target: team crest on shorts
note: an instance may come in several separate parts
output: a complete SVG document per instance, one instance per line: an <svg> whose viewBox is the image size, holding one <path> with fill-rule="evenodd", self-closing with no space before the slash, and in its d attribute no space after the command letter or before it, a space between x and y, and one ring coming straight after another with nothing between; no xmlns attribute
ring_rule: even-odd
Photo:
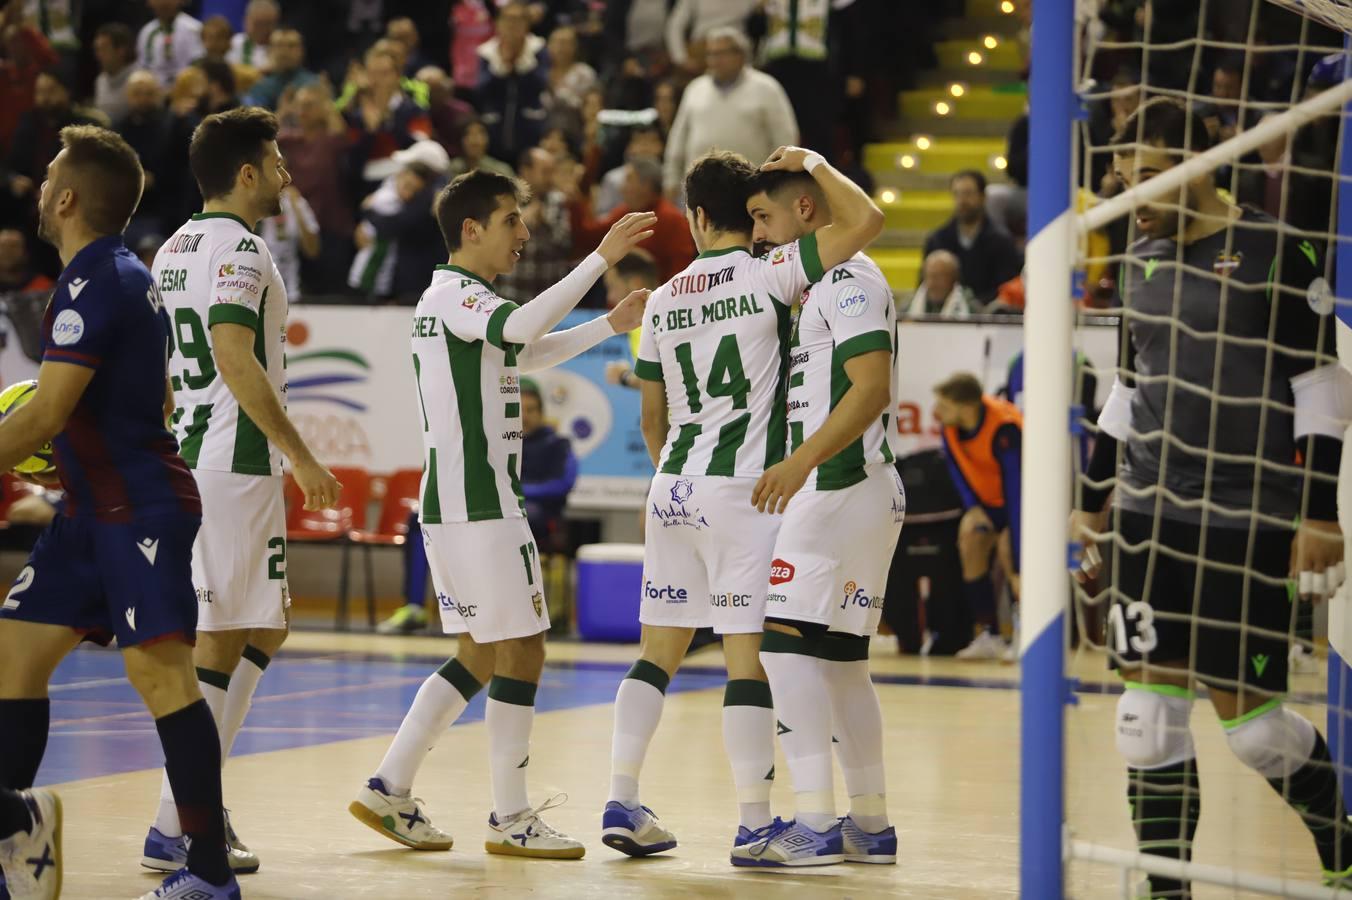
<svg viewBox="0 0 1352 900"><path fill-rule="evenodd" d="M531 598L532 605L537 618L542 617L544 605L543 602L543 594L537 590Z"/></svg>

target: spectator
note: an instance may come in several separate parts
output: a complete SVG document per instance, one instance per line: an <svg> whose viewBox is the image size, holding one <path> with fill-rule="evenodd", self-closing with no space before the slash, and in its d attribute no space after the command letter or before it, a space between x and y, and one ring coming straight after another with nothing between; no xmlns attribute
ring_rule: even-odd
<svg viewBox="0 0 1352 900"><path fill-rule="evenodd" d="M426 286L428 272L445 259L445 246L437 229L432 226L432 205L436 193L443 181L449 162L442 147L434 141L424 140L395 153L391 160L400 168L362 202L362 220L353 234L358 250L349 273L349 286L370 297L410 302L416 299Z"/></svg>
<svg viewBox="0 0 1352 900"><path fill-rule="evenodd" d="M754 19L765 32L760 47L763 70L782 85L791 102L802 137L801 145L832 157L834 148L833 131L844 98L842 85L837 73L841 67L837 41L828 42L828 35L834 35L836 14L828 3L803 4L795 0L767 0L763 4L764 14Z"/></svg>
<svg viewBox="0 0 1352 900"><path fill-rule="evenodd" d="M231 63L245 65L265 72L270 70L270 48L272 36L279 22L280 10L274 0L250 0L245 11L244 30L232 37L228 58Z"/></svg>
<svg viewBox="0 0 1352 900"><path fill-rule="evenodd" d="M685 91L667 142L665 168L665 181L669 197L677 198L687 168L692 161L711 147L738 152L759 166L778 147L797 143L798 131L792 108L782 88L773 78L748 66L749 44L744 34L733 29L723 28L710 31L708 38L708 73L695 79Z"/></svg>
<svg viewBox="0 0 1352 900"><path fill-rule="evenodd" d="M492 14L485 0L453 0L450 19L452 33L448 61L453 82L471 92L479 82L481 62L478 52L480 46L493 37L494 27Z"/></svg>
<svg viewBox="0 0 1352 900"><path fill-rule="evenodd" d="M394 57L398 74L398 83L401 89L421 108L425 109L427 105L426 85L412 77L405 77L404 73L409 63L409 48L403 42L383 37L370 46L372 51L387 52Z"/></svg>
<svg viewBox="0 0 1352 900"><path fill-rule="evenodd" d="M749 16L754 12L759 4L758 0L678 0L666 21L666 45L669 56L676 65L684 67L694 75L704 70L696 64L688 48L690 44L703 41L711 42L715 31L730 30L741 33ZM753 162L759 162L758 158L752 156Z"/></svg>
<svg viewBox="0 0 1352 900"><path fill-rule="evenodd" d="M373 48L366 55L363 77L345 110L345 115L353 136L355 157L364 165L363 177L369 185L379 182L392 168L388 161L395 152L431 135L431 127L426 115L403 89L400 82L399 63L394 54L384 48Z"/></svg>
<svg viewBox="0 0 1352 900"><path fill-rule="evenodd" d="M172 115L163 103L163 91L154 75L146 70L137 70L128 80L125 98L127 113L114 123L114 128L136 152L142 163L145 174L145 186L141 201L128 228L131 233L127 243L135 245L135 236L142 234L172 232L178 223L166 221L166 191L173 188L175 176L169 163L174 144L174 123ZM169 180L163 186L159 180L163 176Z"/></svg>
<svg viewBox="0 0 1352 900"><path fill-rule="evenodd" d="M453 158L461 155L460 137L469 122L475 118L475 113L471 105L455 96L453 80L439 67L428 65L418 70L416 78L426 86L428 94L427 114L435 137Z"/></svg>
<svg viewBox="0 0 1352 900"><path fill-rule="evenodd" d="M420 35L416 25L412 19L407 17L397 17L387 23L385 35L386 39L400 44L404 49L404 63L403 74L413 78L417 72L432 63L420 51Z"/></svg>
<svg viewBox="0 0 1352 900"><path fill-rule="evenodd" d="M642 157L651 159L661 162L665 147L661 130L656 124L636 126L630 130L624 157L626 162ZM623 201L622 194L623 184L627 174L627 165L620 165L605 174L601 179L596 191L595 208L598 214L603 216L608 214Z"/></svg>
<svg viewBox="0 0 1352 900"><path fill-rule="evenodd" d="M665 139L671 133L678 110L681 97L681 93L674 82L668 79L659 82L655 85L653 95L653 106L657 113L657 120Z"/></svg>
<svg viewBox="0 0 1352 900"><path fill-rule="evenodd" d="M977 170L963 170L951 177L950 188L954 202L954 216L943 226L928 236L923 250L926 258L936 250L947 250L955 255L959 262L963 286L967 287L977 302L984 304L994 299L1001 284L1018 275L1022 270L1023 256L1008 233L990 220L986 213L986 178Z"/></svg>
<svg viewBox="0 0 1352 900"><path fill-rule="evenodd" d="M25 187L30 190L44 180L48 163L61 151L60 130L67 125L100 123L75 111L72 105L70 89L55 70L40 74L35 85L34 105L20 120L9 150L9 174L11 190L17 194Z"/></svg>
<svg viewBox="0 0 1352 900"><path fill-rule="evenodd" d="M288 303L302 300L301 256L310 261L319 258L321 246L319 226L312 208L292 183L284 188L279 198L280 214L263 220L259 227L259 234L265 241L286 288Z"/></svg>
<svg viewBox="0 0 1352 900"><path fill-rule="evenodd" d="M997 553L1016 597L1019 593L1020 501L1021 414L1011 402L985 395L978 378L964 371L935 386L935 415L943 425L942 441L951 476L962 499L964 514L959 526L959 550L963 567L964 595L973 622L981 629L969 646L956 654L959 659L993 659L1005 657L1010 650L999 636L994 588L990 579L992 556Z"/></svg>
<svg viewBox="0 0 1352 900"><path fill-rule="evenodd" d="M203 97L202 114L208 115L240 106L234 69L227 63L204 61L199 65L206 79L206 87Z"/></svg>
<svg viewBox="0 0 1352 900"><path fill-rule="evenodd" d="M71 71L81 45L80 36L82 20L81 8L86 5L78 0L20 0L16 3L12 0L10 5L16 5L21 9L21 23L39 29L54 49L61 55L63 67Z"/></svg>
<svg viewBox="0 0 1352 900"><path fill-rule="evenodd" d="M954 254L946 250L935 250L926 257L923 268L923 279L913 296L908 309L908 315L940 315L952 318L969 318L972 313L972 300L967 290L960 282L960 262Z"/></svg>
<svg viewBox="0 0 1352 900"><path fill-rule="evenodd" d="M259 81L247 95L246 102L250 105L262 106L275 110L284 94L317 81L318 75L304 68L305 48L302 36L299 31L287 27L273 30L269 47L270 72Z"/></svg>
<svg viewBox="0 0 1352 900"><path fill-rule="evenodd" d="M654 290L661 284L656 263L651 254L637 249L630 252L615 265L606 270L603 276L605 286L607 308L612 309L629 294L638 290ZM637 390L642 380L633 374L633 365L637 357L639 337L642 329L638 328L629 334L629 361L614 360L606 364L605 375L608 383Z"/></svg>
<svg viewBox="0 0 1352 900"><path fill-rule="evenodd" d="M126 87L134 68L135 56L132 31L123 23L107 23L97 30L93 43L94 56L100 71L95 80L94 105L114 124L127 113Z"/></svg>
<svg viewBox="0 0 1352 900"><path fill-rule="evenodd" d="M545 121L544 97L547 89L546 74L539 57L545 41L529 32L530 15L525 3L512 0L498 14L496 36L480 46L478 52L483 62L477 87L478 109L490 135L490 152L500 159L515 159L527 148L538 145L543 134Z"/></svg>
<svg viewBox="0 0 1352 900"><path fill-rule="evenodd" d="M675 4L675 0L608 0L605 11L605 43L610 59L610 69L620 58L629 57L636 59L646 73L650 74L667 64L668 59L665 43L665 23L668 15Z"/></svg>
<svg viewBox="0 0 1352 900"><path fill-rule="evenodd" d="M1283 201L1291 208L1296 188L1302 184L1295 172L1291 174L1288 182L1287 172L1291 163L1289 136L1285 133L1279 133L1256 149L1256 161L1252 155L1243 160L1248 165L1239 170L1235 185L1236 201L1241 204L1249 204L1262 210L1275 219L1283 218ZM1293 209L1287 208L1288 218ZM1288 186L1292 189L1288 196Z"/></svg>
<svg viewBox="0 0 1352 900"><path fill-rule="evenodd" d="M9 147L20 118L33 107L37 77L41 72L57 64L59 57L39 30L25 25L15 25L9 21L15 7L11 4L0 12L0 28L3 32L4 53L0 60L0 149Z"/></svg>
<svg viewBox="0 0 1352 900"><path fill-rule="evenodd" d="M548 91L545 100L546 109L552 117L561 113L574 118L580 117L584 96L599 84L597 74L590 65L578 58L578 38L576 30L569 26L563 26L554 30L549 37L547 47L550 66L547 73Z"/></svg>
<svg viewBox="0 0 1352 900"><path fill-rule="evenodd" d="M522 218L530 234L515 268L497 279L499 295L519 303L527 303L568 274L574 257L570 218L566 197L555 186L556 157L539 147L526 150L520 158L517 172L530 188L531 196L522 211Z"/></svg>
<svg viewBox="0 0 1352 900"><path fill-rule="evenodd" d="M53 280L32 268L26 235L20 230L13 228L0 229L0 294L13 293L36 292L50 290L54 284Z"/></svg>
<svg viewBox="0 0 1352 900"><path fill-rule="evenodd" d="M1244 65L1243 58L1227 55L1218 62L1212 74L1212 115L1204 116L1209 130L1214 127L1213 137L1217 143L1232 138L1238 130Z"/></svg>
<svg viewBox="0 0 1352 900"><path fill-rule="evenodd" d="M310 291L331 292L341 290L351 255L351 240L354 224L352 196L355 185L349 155L344 123L333 106L327 87L321 81L299 88L290 101L284 121L290 120L278 138L278 146L286 161L294 186L310 205L319 227L320 256L314 262L302 261L302 281Z"/></svg>
<svg viewBox="0 0 1352 900"><path fill-rule="evenodd" d="M541 554L566 552L566 534L563 517L568 495L576 484L578 464L568 439L560 435L545 422L543 402L539 386L529 379L522 379L520 389L522 441L520 482L529 526Z"/></svg>
<svg viewBox="0 0 1352 900"><path fill-rule="evenodd" d="M223 16L217 15L207 19L202 23L201 36L203 55L194 62L209 61L228 64L234 33L229 21Z"/></svg>
<svg viewBox="0 0 1352 900"><path fill-rule="evenodd" d="M657 263L661 280L666 281L681 271L695 258L696 250L686 218L662 193L662 168L655 160L638 158L628 163L623 190L623 203L604 218L598 219L592 217L589 201L579 192L570 205L575 255L581 257L593 250L615 222L630 212L651 211L657 215L657 222L652 226L653 234L638 246L652 254Z"/></svg>
<svg viewBox="0 0 1352 900"><path fill-rule="evenodd" d="M208 86L207 76L200 66L189 66L180 71L174 80L169 92L168 102L170 111L177 116L186 119L200 118ZM186 143L184 160L186 160Z"/></svg>
<svg viewBox="0 0 1352 900"><path fill-rule="evenodd" d="M166 88L172 85L179 72L204 55L201 35L202 23L181 11L182 0L147 0L147 5L155 17L142 28L137 38L138 66L152 71Z"/></svg>
<svg viewBox="0 0 1352 900"><path fill-rule="evenodd" d="M466 123L459 140L462 155L451 160L448 174L451 179L474 169L482 169L511 176L515 174L510 166L500 160L487 155L489 144L489 134L485 125L477 119L473 119Z"/></svg>

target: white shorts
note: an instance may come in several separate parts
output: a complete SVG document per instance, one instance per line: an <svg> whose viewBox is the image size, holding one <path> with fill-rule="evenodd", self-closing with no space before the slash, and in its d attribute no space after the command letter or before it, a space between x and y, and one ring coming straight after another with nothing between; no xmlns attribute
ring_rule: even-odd
<svg viewBox="0 0 1352 900"><path fill-rule="evenodd" d="M781 517L758 512L750 503L756 479L715 476L681 476L658 473L652 481L648 498L640 622L647 625L691 628L712 626L719 634L760 632L763 626L767 576Z"/></svg>
<svg viewBox="0 0 1352 900"><path fill-rule="evenodd" d="M198 631L222 631L252 629L282 629L287 626L286 613L290 600L286 570L286 521L282 477L249 475L198 469L194 473L203 508L202 523L193 547L192 574L198 600Z"/></svg>
<svg viewBox="0 0 1352 900"><path fill-rule="evenodd" d="M437 596L443 630L447 634L469 633L475 642L482 644L531 636L549 629L550 625L537 549L525 517L472 522L421 525L428 564Z"/></svg>
<svg viewBox="0 0 1352 900"><path fill-rule="evenodd" d="M785 510L774 552L766 610L766 617L826 625L828 630L866 637L877 632L888 575L905 514L905 496L899 475L891 465L881 464L868 467L865 481L836 491L802 491L793 497Z"/></svg>

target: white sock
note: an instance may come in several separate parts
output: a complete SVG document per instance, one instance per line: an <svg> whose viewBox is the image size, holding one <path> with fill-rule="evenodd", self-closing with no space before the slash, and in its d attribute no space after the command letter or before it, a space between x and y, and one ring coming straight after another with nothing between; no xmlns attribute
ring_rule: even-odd
<svg viewBox="0 0 1352 900"><path fill-rule="evenodd" d="M251 646L246 646L243 656L232 674L226 700L223 717L219 723L223 764L230 754L240 729L251 707L253 698L260 680L270 661L270 657Z"/></svg>
<svg viewBox="0 0 1352 900"><path fill-rule="evenodd" d="M740 825L753 830L771 824L770 796L774 775L774 748L775 718L769 684L755 680L740 679L728 681L725 690L723 714L723 734L725 747L731 766L739 807Z"/></svg>
<svg viewBox="0 0 1352 900"><path fill-rule="evenodd" d="M215 721L219 733L225 709L230 675L213 672L208 673L211 682L201 680L201 675L208 671L198 668L199 687ZM181 836L183 832L179 819L177 808L167 774L163 773L160 799L154 827L166 837L173 838ZM222 680L226 682L226 688L219 685Z"/></svg>
<svg viewBox="0 0 1352 900"><path fill-rule="evenodd" d="M526 786L526 777L529 760L530 736L533 723L536 684L495 675L490 682L485 718L489 738L491 779L495 813L499 822L505 821L530 807Z"/></svg>
<svg viewBox="0 0 1352 900"><path fill-rule="evenodd" d="M615 700L610 800L619 802L632 809L639 806L639 775L650 743L662 715L665 691L670 677L658 666L645 660L637 660L619 686Z"/></svg>
<svg viewBox="0 0 1352 900"><path fill-rule="evenodd" d="M441 736L464 711L472 698L482 686L456 659L452 658L424 682L375 774L381 779L391 794L404 795L409 793L419 767Z"/></svg>
<svg viewBox="0 0 1352 900"><path fill-rule="evenodd" d="M881 710L875 687L870 678L867 660L843 662L823 659L822 664L831 698L834 735L838 742L836 747L850 801L850 816L862 830L874 833L885 830L890 825L886 809L886 780L883 762L883 727Z"/></svg>
<svg viewBox="0 0 1352 900"><path fill-rule="evenodd" d="M818 657L792 652L762 652L759 657L769 679L775 702L778 735L790 770L795 796L795 820L819 833L826 831L836 824L831 748L832 726L830 698Z"/></svg>

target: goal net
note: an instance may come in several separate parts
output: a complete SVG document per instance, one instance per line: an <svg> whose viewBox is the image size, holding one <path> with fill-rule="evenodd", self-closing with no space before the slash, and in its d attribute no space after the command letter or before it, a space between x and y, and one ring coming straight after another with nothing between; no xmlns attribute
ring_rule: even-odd
<svg viewBox="0 0 1352 900"><path fill-rule="evenodd" d="M1337 784L1352 792L1352 677L1342 655L1352 653L1351 599L1332 563L1344 542L1326 523L1337 516L1338 462L1352 381L1352 155L1343 151L1352 95L1352 0L1036 0L1033 25L1024 459L1024 516L1022 640L1021 894L1028 897L1352 897L1352 853L1352 829ZM1071 408L1073 325L1089 316L1112 317L1120 328L1116 358L1091 360L1101 389L1095 409ZM1344 463L1342 492L1352 498L1352 460ZM1086 466L1076 447L1085 439L1097 445ZM1077 306L1057 303L1070 289Z"/></svg>

